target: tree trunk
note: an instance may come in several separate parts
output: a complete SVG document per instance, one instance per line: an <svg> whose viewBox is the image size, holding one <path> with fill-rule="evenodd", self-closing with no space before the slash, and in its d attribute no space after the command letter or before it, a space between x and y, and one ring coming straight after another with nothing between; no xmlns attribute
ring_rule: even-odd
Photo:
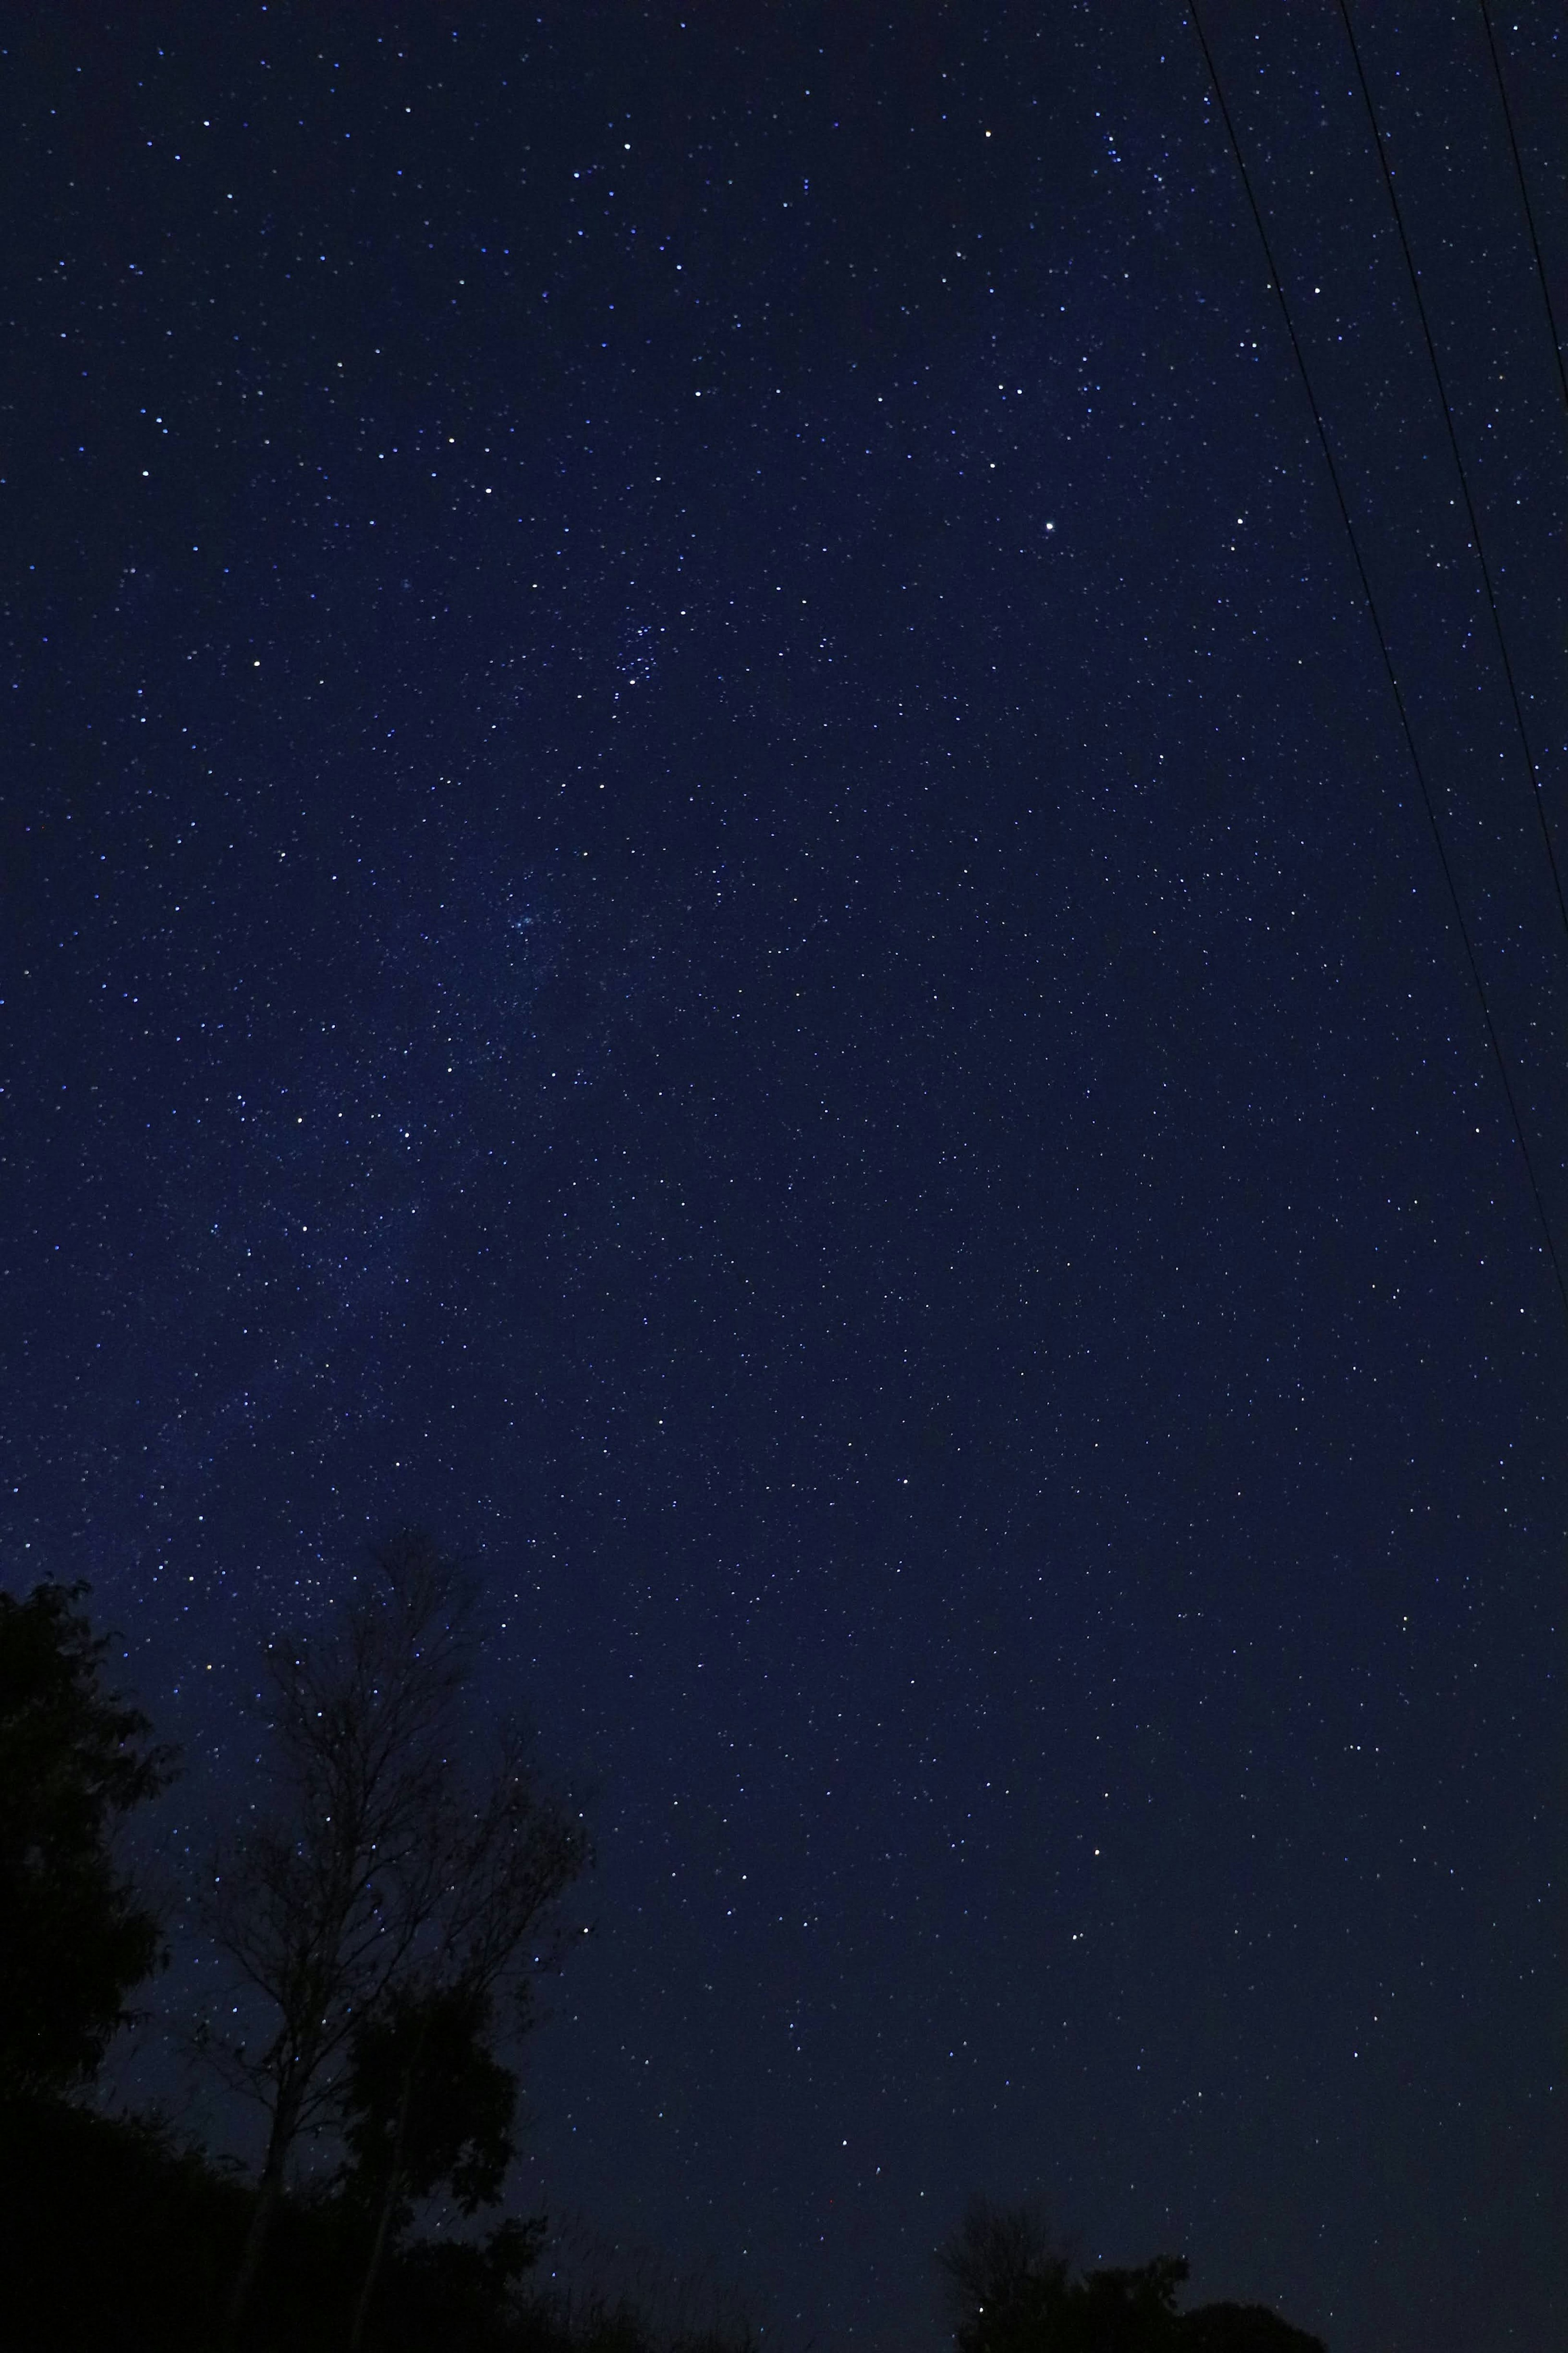
<svg viewBox="0 0 1568 2353"><path fill-rule="evenodd" d="M281 2198L288 2152L298 2124L298 2099L284 2093L274 2110L267 2150L247 2230L229 2299L220 2342L225 2353L235 2353L260 2272L272 2224Z"/></svg>
<svg viewBox="0 0 1568 2353"><path fill-rule="evenodd" d="M413 2090L414 2070L412 2063L404 2073L392 2153L373 2242L350 2333L349 2353L362 2353L364 2327L383 2263L402 2177L402 2160Z"/></svg>

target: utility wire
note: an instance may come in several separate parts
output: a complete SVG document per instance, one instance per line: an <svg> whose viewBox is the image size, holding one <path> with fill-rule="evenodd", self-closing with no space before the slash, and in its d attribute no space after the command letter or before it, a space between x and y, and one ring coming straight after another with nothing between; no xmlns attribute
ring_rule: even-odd
<svg viewBox="0 0 1568 2353"><path fill-rule="evenodd" d="M1462 492L1472 544L1480 571L1508 691L1533 794L1536 812L1564 934L1568 938L1568 907L1545 807L1537 762L1532 749L1499 609L1492 574L1484 550L1478 515L1436 350L1383 135L1352 25L1348 0L1337 0L1391 207Z"/></svg>
<svg viewBox="0 0 1568 2353"><path fill-rule="evenodd" d="M1568 1320L1568 1278L1558 1252L1520 1110L1428 785L1332 449L1267 230L1195 0L1187 0L1187 10L1205 63L1215 100L1261 245L1267 267L1312 417L1391 691L1447 893L1455 923L1502 1087L1564 1316Z"/></svg>
<svg viewBox="0 0 1568 2353"><path fill-rule="evenodd" d="M1480 11L1528 229L1536 271L1543 300L1555 357L1557 375L1565 408L1568 408L1568 370L1530 196L1488 0L1480 0Z"/></svg>

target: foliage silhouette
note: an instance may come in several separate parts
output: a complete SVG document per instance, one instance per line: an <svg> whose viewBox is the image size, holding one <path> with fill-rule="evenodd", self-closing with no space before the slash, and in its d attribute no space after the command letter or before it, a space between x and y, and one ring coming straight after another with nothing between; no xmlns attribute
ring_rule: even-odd
<svg viewBox="0 0 1568 2353"><path fill-rule="evenodd" d="M14 2103L0 2117L0 2247L5 2270L0 2337L7 2353L77 2353L99 2344L120 2353L206 2353L220 2326L256 2196L251 2185L179 2143L169 2126L155 2120L107 2117L58 2099ZM391 2251L373 2343L379 2353L533 2353L541 2333L528 2325L519 2286L535 2257L545 2225L507 2221L483 2242L415 2242ZM363 2214L338 2195L282 2199L249 2320L257 2345L300 2353L342 2353L351 2324L363 2247Z"/></svg>
<svg viewBox="0 0 1568 2353"><path fill-rule="evenodd" d="M132 1989L159 1959L158 1925L110 1853L114 1823L168 1784L174 1753L151 1744L148 1720L102 1684L107 1639L91 1634L79 1587L41 1586L25 1600L0 1598L0 2253L5 2352L205 2353L222 2337L311 2353L754 2353L740 2319L663 2311L647 2293L564 2287L563 2236L552 2240L552 2284L531 2284L548 2232L544 2218L503 2220L482 2239L409 2236L417 2202L441 2193L468 2219L500 2200L511 2158L518 2081L496 2044L527 2026L540 1924L589 1858L581 1825L536 1784L515 1731L470 1770L464 1710L470 1589L427 1537L408 1536L375 1555L376 1576L315 1647L288 1644L275 1653L271 1717L281 1795L218 1875L210 1916L244 1982L272 2003L273 2034L258 2051L227 2050L227 2073L269 2104L268 2162L254 2183L182 2141L166 2119L106 2116L80 2104ZM1177 2306L1186 2263L1165 2255L1132 2269L1079 2269L1038 2210L973 2200L939 2258L958 2353L1324 2353L1319 2343L1261 2306ZM345 2156L337 2176L309 2192L287 2187L282 2159L310 2123L331 2123Z"/></svg>
<svg viewBox="0 0 1568 2353"><path fill-rule="evenodd" d="M1325 2353L1319 2340L1290 2327L1266 2307L1220 2304L1178 2312L1175 2295L1189 2275L1182 2257L1158 2256L1136 2268L1100 2268L1078 2274L1037 2208L1026 2204L1005 2209L978 2196L968 2202L955 2234L938 2251L937 2260L959 2353Z"/></svg>
<svg viewBox="0 0 1568 2353"><path fill-rule="evenodd" d="M1032 2201L1005 2208L978 2194L966 2202L957 2231L936 2254L945 2301L961 2353L1001 2341L998 2333L1026 2326L1029 2316L1065 2294L1072 2267L1067 2251L1057 2243L1043 2211Z"/></svg>
<svg viewBox="0 0 1568 2353"><path fill-rule="evenodd" d="M1182 2316L1182 2353L1323 2353L1321 2340L1291 2327L1267 2306L1223 2302L1197 2307Z"/></svg>
<svg viewBox="0 0 1568 2353"><path fill-rule="evenodd" d="M363 2200L373 2221L369 2253L351 2336L351 2353L357 2353L388 2242L412 2220L413 2203L446 2185L465 2215L499 2201L515 2147L510 2134L518 2091L516 2074L497 2061L485 2044L492 2021L493 2000L482 1987L460 1981L429 1990L395 1989L383 2015L360 2021L352 2039L344 2094L346 2137L353 2159L345 2179L346 2192Z"/></svg>
<svg viewBox="0 0 1568 2353"><path fill-rule="evenodd" d="M406 2239L413 2202L443 2189L468 2213L497 2200L511 2154L517 2079L489 2048L492 2034L526 2027L541 1914L587 1860L581 1826L539 1791L514 1736L471 1778L458 1770L464 1725L447 1700L460 1692L462 1588L431 1546L409 1539L382 1556L387 1608L414 1603L396 1634L422 1645L440 1705L424 1712L373 1678L408 1661L381 1624L350 1626L311 1660L296 1648L279 1661L279 1687L297 1715L320 1705L321 1736L301 1738L292 1797L320 1797L398 1771L411 1841L441 1833L421 1861L437 1883L401 1972L383 1981L384 2000L350 2018L315 2113L337 2115L347 2155L342 2173L325 2188L304 2193L279 2185L266 2224L268 2263L252 2276L246 2330L258 2348L341 2353L355 2327L376 2353L747 2353L745 2331L679 2330L627 2297L576 2304L528 2287L547 2223L507 2218L482 2239ZM108 1835L117 1817L166 1785L173 1753L149 1745L147 1720L101 1687L103 1652L80 1607L85 1588L44 1587L25 1602L0 1596L0 1879L7 1941L0 1960L16 1997L6 2018L0 2118L0 2334L7 2353L73 2353L100 2343L123 2353L206 2353L233 2323L232 2284L255 2238L261 2187L182 2141L167 2119L100 2114L67 2096L89 2080L134 1985L159 1957L156 1922L109 1862ZM376 1760L370 1746L391 1725L420 1733L429 1746ZM367 2246L384 2212L381 2293L367 2311ZM336 1847L300 1835L294 1861L341 1861ZM420 1770L439 1751L441 1803L418 1810L434 1793ZM257 1949L289 1919L286 1902L257 1929ZM299 1893L287 1870L259 1885L279 1898Z"/></svg>
<svg viewBox="0 0 1568 2353"><path fill-rule="evenodd" d="M148 1745L149 1721L103 1685L102 1668L110 1638L93 1636L81 1603L89 1588L45 1581L23 1599L0 1592L0 2098L65 2089L91 2079L115 2031L127 2020L126 1997L160 1964L160 1925L116 1870L111 1834L120 1818L160 1793L174 1777L174 1751Z"/></svg>
<svg viewBox="0 0 1568 2353"><path fill-rule="evenodd" d="M118 2353L197 2353L207 2340L243 2238L249 2200L245 2185L179 2146L169 2127L157 2120L107 2117L62 2099L39 2096L8 2102L0 2113L0 2263L4 2277L4 2341L9 2353L78 2353L84 2346L113 2346Z"/></svg>
<svg viewBox="0 0 1568 2353"><path fill-rule="evenodd" d="M216 1863L205 1909L211 1933L234 1968L242 1995L260 2003L271 2030L257 2044L209 2035L205 2048L230 2082L260 2100L268 2118L265 2157L231 2301L229 2336L237 2337L255 2290L293 2147L303 2131L343 2121L351 2046L404 2002L460 1989L487 2000L505 1994L519 2024L526 2022L535 1932L542 1917L588 1861L582 1827L536 1785L520 1730L508 1728L486 1764L473 1758L464 1699L476 1658L472 1585L426 1534L411 1531L372 1551L372 1571L318 1640L279 1642L269 1655L270 1806L258 1812ZM400 2193L396 2165L387 2176L363 2297L368 2297Z"/></svg>

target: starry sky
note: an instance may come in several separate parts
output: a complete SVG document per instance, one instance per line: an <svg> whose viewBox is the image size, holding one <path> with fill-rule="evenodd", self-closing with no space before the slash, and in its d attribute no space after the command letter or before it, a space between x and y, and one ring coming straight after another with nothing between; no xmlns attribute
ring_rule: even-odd
<svg viewBox="0 0 1568 2353"><path fill-rule="evenodd" d="M576 0L551 6L149 5L5 13L5 1577L87 1576L157 1725L187 1745L183 1820L222 1815L250 1788L239 1708L268 1634L331 1609L378 1531L426 1524L485 1577L487 1705L526 1707L551 1766L593 1796L595 1935L559 1979L528 2060L532 2118L518 2194L741 2283L773 2331L902 2353L940 2343L930 2254L971 2191L1042 2196L1089 2260L1186 2252L1195 2295L1264 2299L1345 2353L1544 2346L1568 2317L1559 2070L1564 1308L1332 488L1194 29L1177 2ZM1566 1240L1568 946L1424 343L1340 16L1328 0L1210 0L1204 17L1356 525L1549 1220ZM1468 472L1549 826L1566 821L1561 550L1568 491L1563 396L1477 5L1361 5L1354 18ZM1568 313L1567 42L1557 10L1526 0L1496 27L1549 281Z"/></svg>

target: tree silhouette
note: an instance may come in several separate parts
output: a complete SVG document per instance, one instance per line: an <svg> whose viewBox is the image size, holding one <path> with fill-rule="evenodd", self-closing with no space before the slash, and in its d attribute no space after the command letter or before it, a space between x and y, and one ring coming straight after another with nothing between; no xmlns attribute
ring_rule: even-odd
<svg viewBox="0 0 1568 2353"><path fill-rule="evenodd" d="M531 1936L542 1914L586 1862L582 1827L538 1789L519 1732L507 1733L486 1770L464 1769L474 1746L465 1718L465 1691L475 1662L471 1585L427 1535L415 1531L373 1551L373 1579L344 1606L321 1641L282 1642L270 1654L271 1806L244 1830L216 1866L205 1912L213 1935L237 1971L241 1991L261 1999L274 2029L259 2046L210 2037L210 2054L267 2109L268 2138L247 2240L235 2281L227 2327L237 2337L283 2190L289 2154L302 2131L342 2118L351 2044L380 2023L397 2026L395 2002L460 1988L488 1999L510 1990L521 2017L526 2008Z"/></svg>
<svg viewBox="0 0 1568 2353"><path fill-rule="evenodd" d="M486 2042L493 2021L493 1999L482 1988L461 1982L426 1992L398 1990L381 2018L361 2021L352 2040L343 2096L351 2161L347 2194L374 2216L369 2252L351 2334L351 2353L357 2352L389 2241L411 2218L412 2203L446 2185L465 2215L499 2201L515 2147L511 2135L518 2089L517 2075L495 2059Z"/></svg>
<svg viewBox="0 0 1568 2353"><path fill-rule="evenodd" d="M159 1966L160 1926L114 1866L110 1839L120 1819L165 1788L174 1774L174 1750L148 1745L149 1721L103 1685L101 1670L110 1637L94 1637L82 1607L88 1587L44 1581L23 1600L0 1592L0 2094L11 2098L63 2092L91 2078L113 2033L129 2017L125 1998Z"/></svg>
<svg viewBox="0 0 1568 2353"><path fill-rule="evenodd" d="M1321 2340L1290 2326L1266 2306L1217 2303L1197 2307L1182 2316L1182 2353L1325 2353Z"/></svg>
<svg viewBox="0 0 1568 2353"><path fill-rule="evenodd" d="M1188 2277L1188 2264L1180 2257L1160 2256L1133 2268L1102 2267L1078 2274L1037 2207L1004 2208L975 2197L937 2257L959 2353L1325 2353L1319 2340L1290 2327L1265 2306L1224 2304L1177 2311L1176 2292Z"/></svg>
<svg viewBox="0 0 1568 2353"><path fill-rule="evenodd" d="M938 2251L937 2260L959 2353L1000 2353L1001 2348L1037 2342L1034 2335L1067 2300L1072 2266L1067 2252L1057 2242L1042 2208L1031 2202L1004 2208L977 2194L967 2202L955 2234Z"/></svg>

